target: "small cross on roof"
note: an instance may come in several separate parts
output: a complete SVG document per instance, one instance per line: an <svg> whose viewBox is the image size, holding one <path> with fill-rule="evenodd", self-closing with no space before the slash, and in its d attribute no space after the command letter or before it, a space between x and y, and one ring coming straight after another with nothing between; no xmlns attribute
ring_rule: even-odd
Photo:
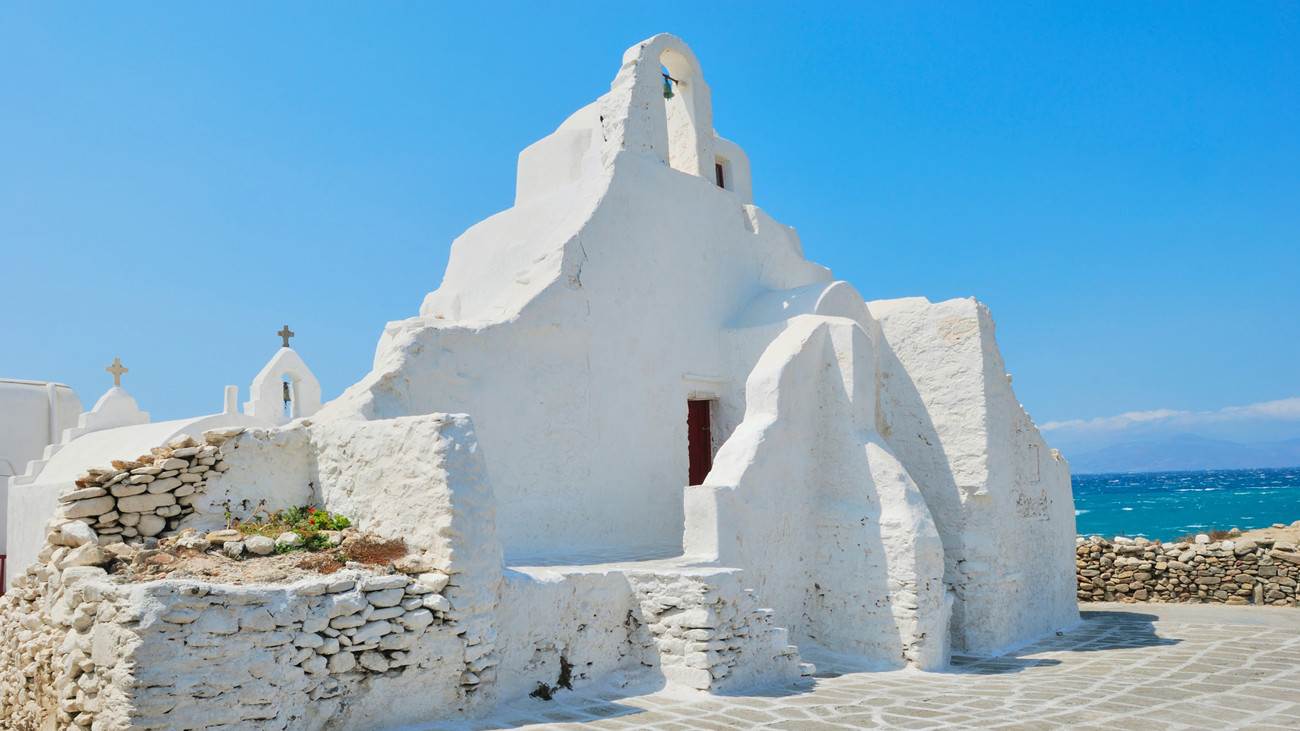
<svg viewBox="0 0 1300 731"><path fill-rule="evenodd" d="M123 366L119 357L115 357L114 360L110 366L105 368L105 370L113 375L114 379L114 387L121 387L121 375L129 371L129 369Z"/></svg>
<svg viewBox="0 0 1300 731"><path fill-rule="evenodd" d="M282 339L283 343L283 347L290 347L289 339L296 334L292 331L286 323L282 329L275 334L279 335Z"/></svg>

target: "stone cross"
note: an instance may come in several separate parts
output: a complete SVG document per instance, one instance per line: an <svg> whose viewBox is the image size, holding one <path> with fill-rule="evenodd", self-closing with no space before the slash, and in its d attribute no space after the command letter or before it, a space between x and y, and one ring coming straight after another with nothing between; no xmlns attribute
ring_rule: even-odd
<svg viewBox="0 0 1300 731"><path fill-rule="evenodd" d="M289 339L295 335L295 333L289 329L287 323L282 329L275 334L279 335L283 341L283 347L287 348L290 347Z"/></svg>
<svg viewBox="0 0 1300 731"><path fill-rule="evenodd" d="M113 363L108 367L105 370L114 376L114 387L121 387L121 375L129 371L129 369L123 366L119 357L115 357Z"/></svg>

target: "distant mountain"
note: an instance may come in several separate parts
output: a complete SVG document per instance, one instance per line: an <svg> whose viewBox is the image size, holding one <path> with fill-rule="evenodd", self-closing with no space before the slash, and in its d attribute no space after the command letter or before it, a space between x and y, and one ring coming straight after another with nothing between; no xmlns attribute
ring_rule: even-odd
<svg viewBox="0 0 1300 731"><path fill-rule="evenodd" d="M1300 438L1274 442L1244 443L1208 438L1193 434L1180 434L1162 438L1121 442L1090 451L1073 454L1065 452L1073 473L1144 472L1219 469L1241 469L1300 466Z"/></svg>

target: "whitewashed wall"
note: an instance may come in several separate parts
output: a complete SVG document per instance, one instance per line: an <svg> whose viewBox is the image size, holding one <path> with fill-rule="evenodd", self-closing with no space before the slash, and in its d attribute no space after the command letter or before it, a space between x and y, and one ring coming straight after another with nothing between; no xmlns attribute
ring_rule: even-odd
<svg viewBox="0 0 1300 731"><path fill-rule="evenodd" d="M0 486L6 476L21 474L29 461L39 459L46 445L58 443L64 429L74 426L82 408L79 398L71 388L63 384L0 378Z"/></svg>
<svg viewBox="0 0 1300 731"><path fill-rule="evenodd" d="M807 315L799 317L769 345L748 379L745 418L723 446L705 485L686 489L686 552L690 558L746 568L745 578L796 638L868 658L888 667L910 661L924 668L941 668L947 661L946 634L950 603L944 586L942 545L923 497L875 429L876 365L869 336L854 320Z"/></svg>
<svg viewBox="0 0 1300 731"><path fill-rule="evenodd" d="M381 418L433 411L462 411L473 416L486 451L499 456L491 470L499 499L498 528L508 555L525 557L591 549L663 553L681 546L683 488L687 481L686 400L697 388L691 377L743 384L747 372L734 372L720 333L730 320L761 292L829 281L829 271L804 259L794 232L747 203L737 192L717 188L712 179L685 173L664 165L665 129L655 126L654 109L663 114L662 82L653 50L680 43L656 40L646 55L632 54L609 97L599 102L605 122L589 108L570 119L555 138L533 146L521 158L519 204L471 228L455 242L443 284L426 299L419 318L390 324L378 348L373 373L318 413L317 422L340 418ZM601 142L621 113L621 129L640 143ZM696 120L703 119L708 96L694 95ZM591 145L577 158L564 158L563 149L577 155L581 139ZM608 111L620 99L637 113ZM702 89L702 77L694 72L694 89Z"/></svg>
<svg viewBox="0 0 1300 731"><path fill-rule="evenodd" d="M994 325L986 307L971 298L931 304L922 297L869 303L882 328L880 429L924 493L943 539L947 561L946 581L955 589L954 646L971 654L994 654L1078 622L1074 579L1062 573L1063 562L1073 556L1075 529L1068 465L1047 445L1015 397L994 337Z"/></svg>

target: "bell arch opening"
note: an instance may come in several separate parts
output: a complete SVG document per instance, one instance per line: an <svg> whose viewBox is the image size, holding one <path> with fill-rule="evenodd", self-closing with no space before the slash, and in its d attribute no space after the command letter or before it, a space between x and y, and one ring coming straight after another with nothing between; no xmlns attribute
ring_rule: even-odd
<svg viewBox="0 0 1300 731"><path fill-rule="evenodd" d="M698 75L691 61L676 49L668 48L661 53L659 61L664 79L664 104L667 126L667 163L674 169L697 176L701 174L699 135L697 125L698 115L696 93Z"/></svg>

